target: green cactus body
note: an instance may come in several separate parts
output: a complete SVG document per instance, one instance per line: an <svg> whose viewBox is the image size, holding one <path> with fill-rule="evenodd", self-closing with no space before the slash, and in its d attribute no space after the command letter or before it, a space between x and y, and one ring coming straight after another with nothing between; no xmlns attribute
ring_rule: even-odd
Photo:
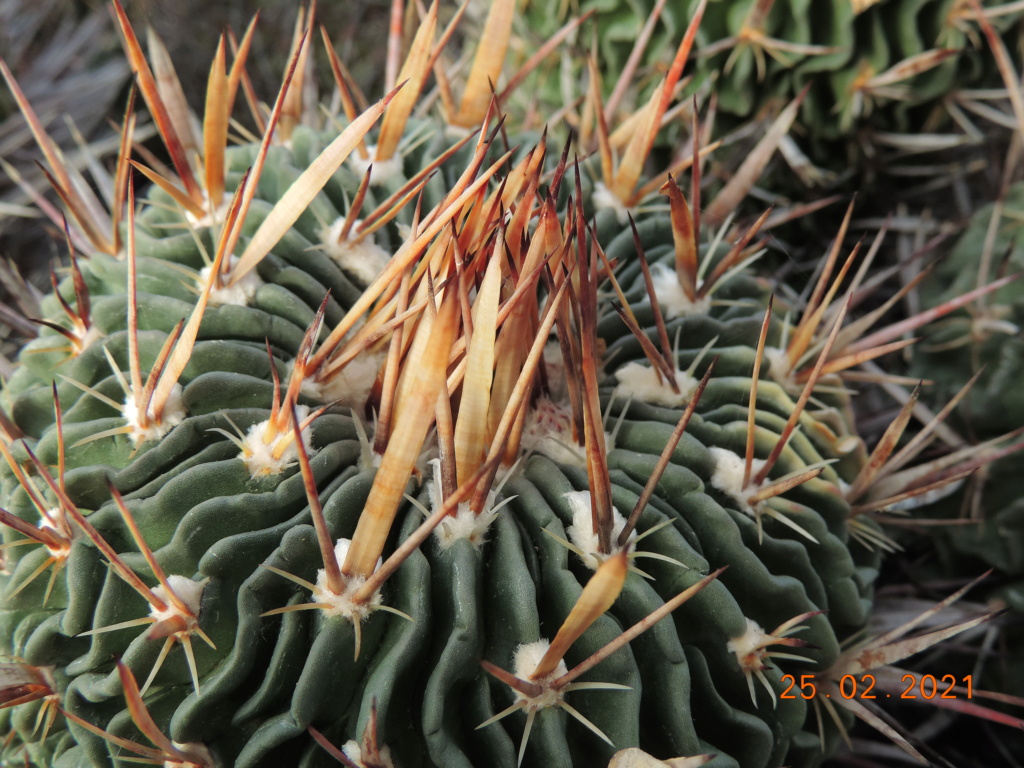
<svg viewBox="0 0 1024 768"><path fill-rule="evenodd" d="M1024 423L1024 400L1018 384L1024 369L1021 362L1024 346L1020 328L1024 321L1024 298L1019 281L1013 281L930 327L928 336L913 359L913 373L934 382L933 403L947 402L976 373L978 378L957 409L956 427L979 443L1000 438ZM929 508L945 516L982 513L978 525L967 526L955 535L938 534L938 539L948 545L948 568L958 571L957 555L969 555L1016 579L1011 602L1020 601L1020 578L1024 573L1024 549L1020 548L1024 519L1020 474L1024 461L1019 450L985 466L979 476L967 482L980 490L981 509L973 508L970 494L954 493ZM989 274L1015 274L1024 264L1024 251L1018 242L1019 227L1015 214L1024 204L1024 185L1011 185L996 221L992 204L978 210L955 245L936 267L933 276L922 284L922 298L932 307L987 282L980 253L990 253ZM1018 442L1003 440L1002 447Z"/></svg>
<svg viewBox="0 0 1024 768"><path fill-rule="evenodd" d="M55 377L63 411L67 492L92 524L148 584L154 579L103 484L106 477L117 487L165 572L194 586L199 624L216 648L193 642L200 691L195 691L180 643L173 643L146 699L154 718L177 744L205 744L218 766L325 765L331 761L305 732L311 724L336 743L359 739L375 707L379 739L399 766L515 766L522 723L515 718L475 731L475 727L511 703L510 690L480 671L479 657L507 667L517 647L552 635L590 577L591 567L557 540L578 541L588 481L581 454L548 452L545 441L500 490L510 504L499 512L483 544L458 538L445 549L433 537L402 565L383 590L383 600L410 618L375 612L361 627L362 653L355 661L352 623L314 610L261 618L266 611L308 601L308 593L263 566L271 566L313 583L321 560L298 470L253 476L220 430L244 432L267 417L273 395L265 339L282 376L327 289L326 322L335 324L360 293L359 275L333 264L317 247L319 231L338 215L357 178L342 169L257 272L260 280L244 305L215 305L204 317L195 351L181 378L182 421L160 438L134 444L126 434L76 446L77 441L121 422L114 408L66 382L70 378L115 398L119 388L103 350L127 369L125 263L98 256L83 265L100 337L73 360L29 350L3 397L41 462L55 466L59 454L49 380ZM705 356L719 356L719 368L639 525L639 532L669 522L637 547L676 562L638 560L652 580L632 574L612 611L588 629L566 661L576 663L710 571L728 564L727 572L666 621L602 663L583 679L627 685L631 690L571 693L570 701L619 748L638 746L660 755L717 753L716 766L815 765L832 745L817 745L817 727L806 702L796 696L772 704L758 682L754 703L733 645L756 625L766 631L801 614L828 610L806 619L807 662L769 670L766 680L777 696L785 690L782 672L813 674L836 661L839 640L865 623L877 562L870 552L848 542L846 506L833 468L788 495L782 507L803 532L766 518L761 542L753 514L715 484L720 455L742 455L750 377L764 297L757 282L741 276L722 294L742 304L669 321L668 332L680 340L677 364L684 368L714 339ZM138 741L111 659L119 657L141 682L155 665L162 643L129 628L82 637L82 633L145 617L147 606L80 535L45 604L46 578L38 578L5 603L2 618L8 651L30 664L53 668L66 711L123 738ZM171 229L177 220L156 191L138 218L139 343L145 369L177 320L191 312L191 298L173 264L197 271L203 265L197 240ZM318 416L311 427L312 467L332 537L351 537L376 472L362 461L358 432L347 409ZM646 402L641 392L627 405L619 387L608 420L622 419L608 453L612 503L625 514L632 508L682 407ZM7 751L64 768L107 765L120 750L77 724L55 725L43 743L33 737L34 711L28 706L8 718L23 742ZM525 753L532 765L592 765L606 762L614 750L557 708L539 714ZM838 437L824 421L807 414L773 474L783 474L825 459L842 459ZM764 381L758 399L758 455L769 451L795 401L783 386ZM275 149L256 197L270 201L306 161L312 136L299 132L290 151ZM626 363L643 359L637 342L611 317L600 326L607 348L605 403ZM667 275L672 268L665 227L652 218L640 224L648 250ZM11 550L9 592L46 558L41 547ZM33 505L9 470L3 485L7 510L35 524ZM651 316L635 265L621 273L642 320ZM392 549L416 528L421 514L409 503L399 511ZM609 256L635 262L628 231L606 242ZM242 146L228 154L236 176L253 156ZM199 229L198 242L211 250L210 229ZM250 233L267 204L256 202ZM545 436L571 444L570 433ZM567 405L549 398L555 412Z"/></svg>
<svg viewBox="0 0 1024 768"><path fill-rule="evenodd" d="M977 51L985 43L969 15L970 3L948 0L901 0L825 2L710 2L707 6L698 39L698 50L715 50L699 62L706 73L716 72L714 91L720 111L739 120L757 116L775 99L778 107L796 97L807 84L813 84L803 104L799 121L817 143L848 137L864 123L880 131L905 131L924 121L910 117L942 109L941 99L959 88L1002 87L999 74ZM650 0L594 0L581 4L581 11L595 11L604 84L610 92L655 4ZM667 63L698 2L666 4L640 64L644 70L654 70ZM925 71L875 85L868 82L907 60L937 49L955 49L956 55L931 64ZM531 30L552 26L545 5L532 3L528 10ZM991 20L1005 33L1013 23L1007 16L996 16ZM824 162L827 153L814 151L815 161ZM982 6L999 5L993 0Z"/></svg>
<svg viewBox="0 0 1024 768"><path fill-rule="evenodd" d="M657 758L714 754L714 768L817 767L836 746L840 729L783 677L809 675L825 689L842 664L842 643L867 625L880 556L854 539L855 517L846 493L868 460L842 383L785 347L791 335L815 333L767 313L773 299L740 245L732 269L715 270L731 257L694 241L694 275L679 242L679 208L638 212L637 237L653 266L653 303L630 228L550 151L527 133L499 171L483 171L502 154L499 130L486 125L418 188L404 186L457 141L441 122L426 118L406 124L400 161L362 188L366 161L344 160L249 272L221 283L210 262L230 273L290 207L305 172L326 164L319 150L345 137L293 126L270 147L257 184L241 185L262 154L255 144L227 150L225 189L242 191L206 219L183 211L176 196L154 187L124 229L125 250L84 256L43 305L47 320L64 328L83 320L74 341L49 328L26 347L2 394L5 460L0 478L6 544L37 542L5 550L0 638L12 661L0 668L27 703L0 711L15 736L3 749L4 765L112 768L140 755L173 768L309 768L338 764L323 744L339 745L361 767L605 766L616 751L636 746ZM422 196L366 239L345 235L351 204L365 192L361 213L391 198ZM636 334L612 312L594 240L612 264ZM235 212L252 193L235 250L226 250ZM661 466L658 460L690 407L681 440ZM665 368L653 374L650 350L662 337ZM170 341L195 336L186 364ZM637 186L627 175L608 187L630 196ZM650 498L627 523L653 476ZM803 646L795 659L775 646Z"/></svg>

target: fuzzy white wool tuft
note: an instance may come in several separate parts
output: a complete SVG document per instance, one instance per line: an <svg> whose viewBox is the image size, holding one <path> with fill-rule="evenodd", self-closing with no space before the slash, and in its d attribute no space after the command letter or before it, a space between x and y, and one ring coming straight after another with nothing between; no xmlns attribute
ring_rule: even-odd
<svg viewBox="0 0 1024 768"><path fill-rule="evenodd" d="M624 400L630 397L640 401L668 407L683 407L688 404L700 381L681 370L674 371L674 376L679 392L675 393L663 377L659 379L658 372L651 366L636 361L632 361L619 367L614 374L618 382L614 392L616 398Z"/></svg>
<svg viewBox="0 0 1024 768"><path fill-rule="evenodd" d="M341 240L341 233L346 221L344 217L340 217L320 232L321 248L334 262L346 272L354 276L361 284L369 285L386 266L390 258L390 254L375 243L375 238L371 235L356 240L356 232L361 220L356 220L345 239Z"/></svg>
<svg viewBox="0 0 1024 768"><path fill-rule="evenodd" d="M302 383L300 391L311 397L330 402L343 407L352 408L362 411L365 405L380 369L387 356L387 347L379 351L368 351L356 357L341 370L326 381L311 379L305 379Z"/></svg>
<svg viewBox="0 0 1024 768"><path fill-rule="evenodd" d="M659 303L669 317L676 317L691 314L705 314L710 310L711 304L710 298L706 296L700 297L695 301L691 300L685 293L680 285L676 272L661 262L651 265L652 282Z"/></svg>
<svg viewBox="0 0 1024 768"><path fill-rule="evenodd" d="M709 449L716 463L715 469L710 480L712 486L726 494L736 501L742 511L752 514L754 510L746 500L751 495L756 492L756 488L744 488L743 479L745 464L744 458L728 450L718 447L713 447ZM751 469L751 477L757 474L764 465L766 461L754 458L752 462Z"/></svg>
<svg viewBox="0 0 1024 768"><path fill-rule="evenodd" d="M455 514L445 517L433 532L441 549L447 549L460 539L467 539L477 549L485 543L488 530L498 514L493 508L496 497L495 491L491 489L488 493L482 510L479 515L473 513L468 502L459 503ZM444 503L441 492L440 458L434 458L428 462L432 469L432 480L426 485L432 512L436 512Z"/></svg>
<svg viewBox="0 0 1024 768"><path fill-rule="evenodd" d="M201 191L202 199L200 204L205 212L200 218L196 216L186 209L184 215L189 224L196 229L205 228L220 224L225 221L228 212L231 204L231 200L229 196L225 196L221 203L211 212L209 196L207 190L203 189Z"/></svg>
<svg viewBox="0 0 1024 768"><path fill-rule="evenodd" d="M166 402L159 422L154 422L154 415L151 402L147 421L151 422L145 426L139 425L139 414L134 397L127 397L122 408L124 418L132 430L128 435L135 446L145 442L159 440L184 420L187 414L181 397L182 389L180 384L174 383Z"/></svg>
<svg viewBox="0 0 1024 768"><path fill-rule="evenodd" d="M404 177L403 158L397 152L393 157L386 160L380 160L376 159L377 146L373 145L367 145L368 157L364 158L357 153L350 155L348 161L356 175L360 178L364 177L370 165L372 164L371 179L371 186L379 186L393 180L400 180Z"/></svg>
<svg viewBox="0 0 1024 768"><path fill-rule="evenodd" d="M345 756L362 768L370 768L362 762L362 751L360 746L355 740L350 740L343 746L342 750ZM389 747L384 746L379 748L379 754L383 768L395 768ZM379 764L375 763L373 768L377 768Z"/></svg>
<svg viewBox="0 0 1024 768"><path fill-rule="evenodd" d="M193 616L198 616L202 594L208 579L197 582L180 575L168 575L167 580L168 584L177 599L186 605ZM174 605L167 591L161 584L151 590L154 596L166 603L168 607L161 612L151 607L150 616L159 622L182 614Z"/></svg>
<svg viewBox="0 0 1024 768"><path fill-rule="evenodd" d="M595 210L599 211L609 209L615 212L617 222L624 227L628 222L629 216L629 210L616 194L607 187L603 182L596 181L592 195L592 200Z"/></svg>
<svg viewBox="0 0 1024 768"><path fill-rule="evenodd" d="M212 289L209 298L209 304L214 306L221 305L248 306L255 294L265 283L259 276L256 270L250 270L235 284ZM203 268L200 272L200 280L204 284L208 281L212 269L212 265ZM232 255L229 259L228 275L240 260Z"/></svg>
<svg viewBox="0 0 1024 768"><path fill-rule="evenodd" d="M594 530L590 490L567 492L565 496L572 511L573 523L567 528L566 532L571 542L586 554L582 558L585 565L592 570L596 570L603 562L620 551L616 542L627 521L616 508L612 508L613 524L611 535L612 552L608 554L600 553L597 534ZM628 552L637 535L635 530L630 533L626 548Z"/></svg>
<svg viewBox="0 0 1024 768"><path fill-rule="evenodd" d="M278 474L298 460L298 454L290 428L266 443L265 436L269 427L269 420L251 426L243 440L243 451L240 457L252 476ZM307 454L311 456L315 453L311 441L311 427L307 426L300 431ZM297 405L295 409L296 416L301 423L308 415L310 411L309 406ZM281 440L291 440L278 457L274 455Z"/></svg>
<svg viewBox="0 0 1024 768"><path fill-rule="evenodd" d="M730 652L734 653L740 666L744 671L754 672L764 668L765 647L772 639L761 626L749 618L745 618L746 624L746 631L741 635L728 641L727 648Z"/></svg>
<svg viewBox="0 0 1024 768"><path fill-rule="evenodd" d="M788 390L799 389L793 381L793 372L786 350L774 347L768 347L766 346L764 350L764 356L768 363L768 373L771 378L783 386Z"/></svg>
<svg viewBox="0 0 1024 768"><path fill-rule="evenodd" d="M313 601L323 605L324 616L340 616L353 621L362 621L381 606L382 599L379 590L367 601L357 601L352 598L366 580L363 576L345 577L345 588L341 594L335 593L328 587L326 569L319 569L317 576L317 580L313 594ZM335 557L340 566L344 564L351 546L351 540L346 538L337 539L335 547ZM379 558L373 570L380 568L383 559Z"/></svg>
<svg viewBox="0 0 1024 768"><path fill-rule="evenodd" d="M563 692L559 690L554 690L549 687L552 681L568 673L564 660L560 660L554 671L544 678L532 679L531 675L537 668L550 646L550 642L544 639L521 645L516 648L513 658L513 674L523 680L529 680L543 687L543 691L536 697L529 697L519 691L514 691L517 698L527 702L525 710L529 712L557 705L563 699Z"/></svg>
<svg viewBox="0 0 1024 768"><path fill-rule="evenodd" d="M189 760L185 762L173 760L164 761L164 768L212 768L218 764L209 750L203 743L195 742L189 742L185 743L172 741L173 747L188 756Z"/></svg>

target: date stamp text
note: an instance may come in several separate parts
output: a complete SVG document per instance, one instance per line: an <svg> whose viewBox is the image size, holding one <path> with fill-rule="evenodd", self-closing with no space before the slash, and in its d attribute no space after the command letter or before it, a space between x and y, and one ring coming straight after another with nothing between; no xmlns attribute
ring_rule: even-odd
<svg viewBox="0 0 1024 768"><path fill-rule="evenodd" d="M847 673L838 680L838 693L842 699L872 699L887 698L910 699L972 699L972 675L966 675L960 678L950 674L939 677L929 674L922 675L906 674L901 678L902 690L895 693L876 691L876 680L873 674L864 674L859 677ZM831 697L830 693L820 694L814 675L802 675L798 678L790 673L781 677L783 684L788 682L788 686L780 695L780 699L793 699L800 698L809 700L821 695Z"/></svg>

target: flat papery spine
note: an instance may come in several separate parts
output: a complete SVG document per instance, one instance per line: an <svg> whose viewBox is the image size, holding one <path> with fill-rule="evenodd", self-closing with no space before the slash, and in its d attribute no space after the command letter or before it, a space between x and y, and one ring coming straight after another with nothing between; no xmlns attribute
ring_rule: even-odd
<svg viewBox="0 0 1024 768"><path fill-rule="evenodd" d="M569 614L563 623L551 645L528 678L532 680L540 680L550 675L556 668L573 642L614 604L622 589L628 572L628 562L626 553L623 549L617 556L611 557L601 564L587 583Z"/></svg>
<svg viewBox="0 0 1024 768"><path fill-rule="evenodd" d="M353 536L353 543L342 569L342 574L370 576L374 564L381 555L392 524L433 416L439 392L444 384L449 351L457 322L458 304L453 301L444 301L439 309L424 364L409 372L417 384L409 389L408 403L400 408L393 433Z"/></svg>

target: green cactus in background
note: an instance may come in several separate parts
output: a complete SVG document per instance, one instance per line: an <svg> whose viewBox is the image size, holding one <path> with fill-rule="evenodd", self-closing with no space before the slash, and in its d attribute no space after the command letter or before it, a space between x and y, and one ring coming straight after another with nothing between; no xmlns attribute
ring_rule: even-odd
<svg viewBox="0 0 1024 768"><path fill-rule="evenodd" d="M932 400L949 399L971 381L952 422L962 438L950 448L988 454L989 460L979 475L966 481L961 491L928 508L931 514L972 519L977 524L962 527L953 535L938 533L937 537L950 551L949 560L965 555L979 559L1017 583L1005 596L1011 604L1024 608L1020 580L1024 573L1024 555L1020 533L1024 524L1021 477L1022 458L1018 425L1024 424L1024 402L1018 384L1022 372L1024 300L1018 275L1024 264L1024 253L1020 241L1019 212L1024 204L1024 187L1020 183L1010 186L997 202L978 209L953 247L921 285L921 301L934 307L966 290L1000 276L999 289L978 298L962 310L927 327L928 336L913 358L913 373L934 382Z"/></svg>
<svg viewBox="0 0 1024 768"><path fill-rule="evenodd" d="M138 202L131 167L134 114L128 109L107 207L63 167L46 134L35 128L73 222L69 269L44 302L43 328L4 387L2 510L7 545L0 633L5 651L5 765L114 766L139 757L168 766L550 766L624 764L636 748L658 759L712 755L714 767L814 766L823 762L859 712L840 695L840 681L898 661L987 617L901 643L910 628L850 642L868 623L885 535L871 517L887 501L871 495L874 482L887 474L903 494L923 490L886 469L907 419L904 413L868 455L843 380L849 368L906 344L884 330L861 339L873 318L847 322L850 300L837 297L856 255L840 264L840 234L806 303L783 306L754 267L766 218L707 244L701 234L699 182L687 200L671 176L660 186L670 210L629 213L646 193L640 174L690 51L687 42L617 159L600 127L600 167L581 172L537 137L516 138L515 126L500 126L491 86L500 74L514 3L494 3L459 103L444 76L443 119L413 116L442 43L436 3L421 21L391 94L365 108L323 33L343 113L323 121L298 85L310 78L310 22L303 18L286 80L272 108L252 115L262 140L226 147L233 102L244 88L251 27L230 67L223 40L214 57L201 132L195 130L169 61L151 41L149 65L121 7L115 2L131 64L171 161L169 170L134 164L154 185ZM709 208L728 208L739 191L730 183ZM35 113L3 70L31 123ZM861 271L844 290L851 297L865 280ZM820 698L792 694L812 684Z"/></svg>
<svg viewBox="0 0 1024 768"><path fill-rule="evenodd" d="M869 131L860 140L871 146L877 142L872 133L887 134L886 145L913 152L924 148L917 134L948 129L953 113L961 124L975 111L970 89L1002 89L1003 82L989 52L970 0L845 0L841 2L787 2L783 0L746 0L740 3L708 0L698 38L697 79L689 88L713 93L720 120L733 127L765 114L777 112L808 88L802 100L791 156L800 149L816 164L832 172L846 172L847 152L836 149L836 140L850 141L858 132ZM580 12L592 12L596 29L596 50L610 112L638 105L630 100L645 99L670 60L679 36L700 2L668 3L651 0L590 0L578 4ZM565 55L560 65L552 65L542 90L557 109L573 87L550 84L585 77L583 54L591 48L591 36L579 35L580 56L574 61ZM991 24L1003 35L1006 46L1016 52L1020 12L993 0L981 3ZM553 31L548 5L528 3L523 33L525 48L537 28ZM648 89L618 88L620 72L623 86L638 76Z"/></svg>

